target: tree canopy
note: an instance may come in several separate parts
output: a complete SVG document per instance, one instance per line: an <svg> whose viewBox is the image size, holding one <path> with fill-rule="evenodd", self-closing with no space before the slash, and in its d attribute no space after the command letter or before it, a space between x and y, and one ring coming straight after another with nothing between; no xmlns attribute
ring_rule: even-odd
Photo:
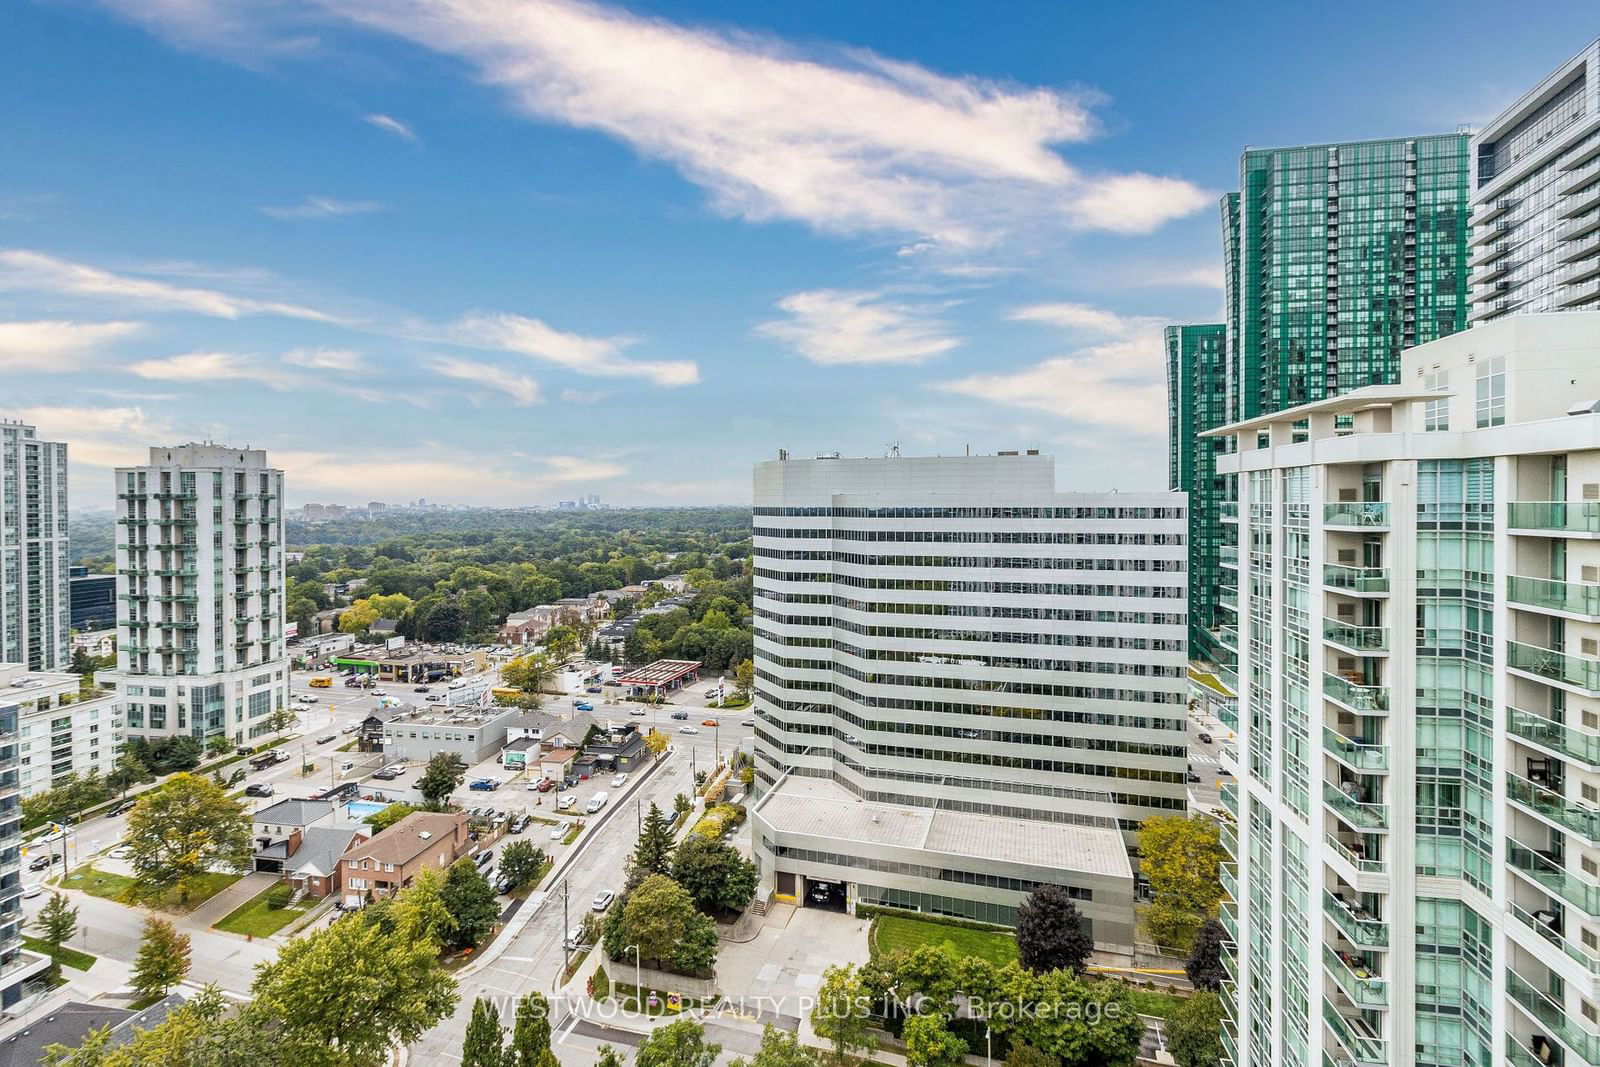
<svg viewBox="0 0 1600 1067"><path fill-rule="evenodd" d="M127 842L131 850L129 861L136 877L132 893L143 899L161 899L174 891L182 902L202 876L216 869L242 870L248 862L252 848L250 821L239 802L228 795L226 788L206 778L183 773L174 776L164 785L141 796L128 818Z"/></svg>

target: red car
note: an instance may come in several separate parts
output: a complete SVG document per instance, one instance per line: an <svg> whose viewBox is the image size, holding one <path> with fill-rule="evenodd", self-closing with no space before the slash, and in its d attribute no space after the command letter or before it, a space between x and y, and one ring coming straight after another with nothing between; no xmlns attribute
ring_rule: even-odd
<svg viewBox="0 0 1600 1067"><path fill-rule="evenodd" d="M555 785L554 781L548 778L544 778L539 781L536 786L537 791L542 793L550 791Z"/></svg>
<svg viewBox="0 0 1600 1067"><path fill-rule="evenodd" d="M701 725L711 727L718 727L718 721L714 719L709 718L704 720L703 720Z"/></svg>

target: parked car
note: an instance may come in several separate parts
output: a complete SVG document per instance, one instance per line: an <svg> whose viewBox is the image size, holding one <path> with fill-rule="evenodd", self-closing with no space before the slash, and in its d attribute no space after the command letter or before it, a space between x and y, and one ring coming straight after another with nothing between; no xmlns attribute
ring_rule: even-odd
<svg viewBox="0 0 1600 1067"><path fill-rule="evenodd" d="M493 791L499 787L499 781L489 778L479 778L470 783L469 789L476 791Z"/></svg>
<svg viewBox="0 0 1600 1067"><path fill-rule="evenodd" d="M508 833L516 835L522 834L531 820L526 814L517 817L511 822L507 828Z"/></svg>
<svg viewBox="0 0 1600 1067"><path fill-rule="evenodd" d="M574 950L580 947L583 943L583 927L580 925L572 928L568 933L565 939L565 947L569 950Z"/></svg>
<svg viewBox="0 0 1600 1067"><path fill-rule="evenodd" d="M585 811L589 814L593 814L597 813L603 809L608 801L609 797L607 793L602 791L592 796L585 807Z"/></svg>
<svg viewBox="0 0 1600 1067"><path fill-rule="evenodd" d="M486 850L477 854L474 858L474 862L481 868L492 861L494 855L493 850Z"/></svg>
<svg viewBox="0 0 1600 1067"><path fill-rule="evenodd" d="M741 725L748 728L753 728L756 724L756 719L752 717L742 720Z"/></svg>
<svg viewBox="0 0 1600 1067"><path fill-rule="evenodd" d="M710 718L702 720L701 725L714 728L719 726L718 720Z"/></svg>
<svg viewBox="0 0 1600 1067"><path fill-rule="evenodd" d="M599 893L594 899L592 909L597 912L603 912L610 906L615 897L614 892L607 890Z"/></svg>
<svg viewBox="0 0 1600 1067"><path fill-rule="evenodd" d="M677 720L685 720L689 717L687 711L681 710L671 712L670 718Z"/></svg>
<svg viewBox="0 0 1600 1067"><path fill-rule="evenodd" d="M644 708L634 707L629 710L628 715L642 717L647 715L648 713Z"/></svg>
<svg viewBox="0 0 1600 1067"><path fill-rule="evenodd" d="M549 839L553 841L559 841L563 839L567 832L567 828L565 824L553 826L549 833Z"/></svg>
<svg viewBox="0 0 1600 1067"><path fill-rule="evenodd" d="M572 809L577 804L577 796L569 794L558 798L557 805L558 810L565 811Z"/></svg>
<svg viewBox="0 0 1600 1067"><path fill-rule="evenodd" d="M256 783L247 786L244 792L246 796L255 797L269 797L273 795L274 789L270 783Z"/></svg>
<svg viewBox="0 0 1600 1067"><path fill-rule="evenodd" d="M592 703L588 701L579 701L574 703L575 710L582 711L593 711L594 707Z"/></svg>
<svg viewBox="0 0 1600 1067"><path fill-rule="evenodd" d="M132 846L124 844L116 847L110 851L109 856L114 859L125 859L132 855Z"/></svg>
<svg viewBox="0 0 1600 1067"><path fill-rule="evenodd" d="M687 725L680 728L679 732L683 734L698 734L699 730L698 728L692 725Z"/></svg>
<svg viewBox="0 0 1600 1067"><path fill-rule="evenodd" d="M494 884L494 889L497 894L502 895L508 894L515 886L511 878L507 875L502 874L496 880Z"/></svg>
<svg viewBox="0 0 1600 1067"><path fill-rule="evenodd" d="M136 803L135 801L124 801L111 810L110 815L112 817L120 816L132 810Z"/></svg>
<svg viewBox="0 0 1600 1067"><path fill-rule="evenodd" d="M620 788L625 784L628 778L628 773L619 773L612 779L611 788Z"/></svg>
<svg viewBox="0 0 1600 1067"><path fill-rule="evenodd" d="M426 693L430 692L430 687L427 685L419 685L414 687L413 691L419 693Z"/></svg>
<svg viewBox="0 0 1600 1067"><path fill-rule="evenodd" d="M1198 738L1202 743L1209 744L1213 743L1213 739L1212 735L1203 731L1198 734Z"/></svg>
<svg viewBox="0 0 1600 1067"><path fill-rule="evenodd" d="M603 693L603 688L597 685L587 687L585 691L590 694L599 694Z"/></svg>
<svg viewBox="0 0 1600 1067"><path fill-rule="evenodd" d="M329 743L336 740L337 740L338 734L328 734L320 736L316 739L315 743L320 745Z"/></svg>
<svg viewBox="0 0 1600 1067"><path fill-rule="evenodd" d="M447 698L442 694L431 694L426 697L425 701L430 703L437 702L442 702Z"/></svg>
<svg viewBox="0 0 1600 1067"><path fill-rule="evenodd" d="M235 749L235 755L242 756L249 756L254 753L254 749L249 746L240 746Z"/></svg>
<svg viewBox="0 0 1600 1067"><path fill-rule="evenodd" d="M373 777L380 780L387 781L391 781L399 777L401 773L399 769L392 767L384 767L374 773Z"/></svg>
<svg viewBox="0 0 1600 1067"><path fill-rule="evenodd" d="M44 886L43 882L34 882L24 886L22 893L23 898L32 898L40 895L44 890Z"/></svg>

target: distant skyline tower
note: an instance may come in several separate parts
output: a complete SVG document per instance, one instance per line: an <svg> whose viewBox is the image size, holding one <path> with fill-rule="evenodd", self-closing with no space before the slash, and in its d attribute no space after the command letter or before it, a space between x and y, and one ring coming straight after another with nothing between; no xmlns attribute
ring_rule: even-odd
<svg viewBox="0 0 1600 1067"><path fill-rule="evenodd" d="M1214 620L1219 586L1223 583L1220 562L1223 529L1218 512L1225 488L1215 470L1215 458L1226 442L1197 435L1226 423L1227 381L1226 326L1222 323L1167 326L1164 332L1168 394L1169 441L1168 488L1191 494L1189 515L1190 623L1189 641L1194 655L1217 659L1211 647L1220 639L1206 627Z"/></svg>
<svg viewBox="0 0 1600 1067"><path fill-rule="evenodd" d="M70 664L70 619L67 460L67 444L40 440L33 425L0 419L0 663L21 663L33 670L60 670Z"/></svg>

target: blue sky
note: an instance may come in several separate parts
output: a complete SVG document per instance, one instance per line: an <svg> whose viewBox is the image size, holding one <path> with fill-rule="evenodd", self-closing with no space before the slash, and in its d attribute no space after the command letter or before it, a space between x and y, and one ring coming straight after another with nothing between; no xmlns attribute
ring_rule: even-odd
<svg viewBox="0 0 1600 1067"><path fill-rule="evenodd" d="M777 452L926 453L1036 446L1057 455L1062 488L1159 488L1165 481L1160 325L1213 319L1221 308L1216 196L1233 186L1241 147L1435 132L1484 121L1600 31L1592 4L1549 0L1537 20L1505 20L1503 4L1228 5L928 2L584 4L553 0L44 0L7 5L0 32L0 410L70 443L77 506L110 503L110 465L140 461L143 446L207 437L266 448L288 472L290 502L383 499L521 505L594 492L617 504L744 502L751 463Z"/></svg>

